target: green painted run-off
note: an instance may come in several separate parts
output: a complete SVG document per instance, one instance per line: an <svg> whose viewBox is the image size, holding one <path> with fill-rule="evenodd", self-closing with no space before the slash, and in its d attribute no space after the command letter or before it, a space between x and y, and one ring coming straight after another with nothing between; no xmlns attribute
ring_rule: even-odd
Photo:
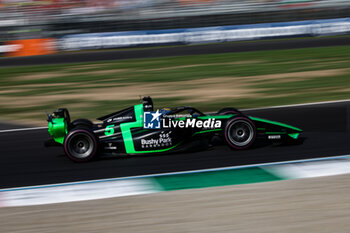
<svg viewBox="0 0 350 233"><path fill-rule="evenodd" d="M186 189L202 188L218 186L234 185L243 184L265 182L273 181L282 180L282 179L260 168L256 167L255 168L237 169L221 171L215 171L196 173L173 175L169 175L154 177L155 181L161 186L164 191L169 191L173 190Z"/></svg>

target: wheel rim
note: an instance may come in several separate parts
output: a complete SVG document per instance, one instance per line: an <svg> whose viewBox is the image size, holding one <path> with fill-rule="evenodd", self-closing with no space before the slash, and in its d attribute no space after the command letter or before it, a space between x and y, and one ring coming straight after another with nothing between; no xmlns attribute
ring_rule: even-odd
<svg viewBox="0 0 350 233"><path fill-rule="evenodd" d="M94 144L92 138L87 135L82 133L80 133L73 135L70 139L68 149L70 154L74 157L81 159L86 158L90 156L94 149Z"/></svg>
<svg viewBox="0 0 350 233"><path fill-rule="evenodd" d="M229 134L228 135L230 141L235 145L241 147L248 145L252 140L254 136L254 130L251 124L243 120L238 120L231 124L228 130Z"/></svg>

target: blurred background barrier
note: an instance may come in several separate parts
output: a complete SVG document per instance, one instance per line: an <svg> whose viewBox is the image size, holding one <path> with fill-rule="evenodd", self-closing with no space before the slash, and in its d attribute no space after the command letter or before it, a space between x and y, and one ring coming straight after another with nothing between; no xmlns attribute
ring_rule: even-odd
<svg viewBox="0 0 350 233"><path fill-rule="evenodd" d="M201 41L218 41L237 40L231 38L254 39L269 37L269 35L261 35L269 23L302 21L341 18L347 18L350 14L350 0L212 0L44 0L0 0L0 43L11 41L45 38L63 39L63 48L68 49L67 40L80 34L101 33L112 32L121 33L125 32L124 36L128 36L125 42L116 42L117 38L122 39L119 34L100 34L92 39L91 35L87 35L94 46L80 46L97 48L112 47L119 47L165 43L189 43ZM336 24L331 20L332 25L313 25L312 28L302 27L303 33L296 33L296 35L318 35L317 28L328 31L333 31L331 27L335 27L335 31L343 31L338 27L347 27L348 20ZM259 30L233 31L239 35L227 35L234 29L226 26L231 25L246 27L253 24L265 24L263 29L257 32ZM217 32L215 28L209 28L207 32L189 32L184 28L193 28L190 30L207 30L206 27L219 27ZM175 34L175 30L161 36L159 30L170 30L181 29L179 34ZM283 27L281 34L288 34ZM242 33L253 34L250 36L242 35ZM278 28L277 24L268 27ZM304 32L307 30L313 30L313 32ZM149 43L152 39L156 43ZM6 48L1 47L0 52ZM110 42L114 46L108 46ZM136 43L137 38L141 41ZM300 30L294 28L289 30ZM103 41L98 43L97 39Z"/></svg>
<svg viewBox="0 0 350 233"><path fill-rule="evenodd" d="M0 45L0 54L4 53L8 53L18 51L21 47L21 45L16 44L2 45L4 44Z"/></svg>
<svg viewBox="0 0 350 233"><path fill-rule="evenodd" d="M260 24L199 28L161 30L141 31L102 33L93 33L69 35L62 38L59 42L59 47L63 50L103 49L108 48L125 47L145 45L183 44L202 43L212 43L234 41L285 37L308 36L333 35L346 34L350 32L350 18L340 18L342 19L322 20L314 20L278 23Z"/></svg>
<svg viewBox="0 0 350 233"><path fill-rule="evenodd" d="M11 57L20 56L29 56L42 55L51 54L56 52L55 45L55 39L49 38L43 38L39 39L33 39L21 40L13 41L9 41L7 46L11 49L7 49L6 54L6 55Z"/></svg>

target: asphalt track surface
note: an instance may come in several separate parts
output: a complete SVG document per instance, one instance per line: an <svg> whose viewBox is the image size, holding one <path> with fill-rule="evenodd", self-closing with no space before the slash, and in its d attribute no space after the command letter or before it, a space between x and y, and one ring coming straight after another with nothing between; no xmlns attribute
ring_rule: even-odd
<svg viewBox="0 0 350 233"><path fill-rule="evenodd" d="M304 129L306 139L302 145L285 146L267 145L262 145L255 148L243 151L233 151L223 145L217 146L207 151L180 154L126 157L122 158L102 159L88 163L81 164L73 163L65 157L62 148L45 148L42 143L49 137L46 129L15 132L0 133L0 188L4 188L98 179L183 171L281 161L333 156L349 154L350 150L350 109L350 101L341 103L247 111L247 114L288 123ZM34 57L0 58L0 66L10 66L48 64L111 60L185 55L194 54L203 54L281 49L346 45L350 45L349 37L334 37L332 38L321 38L228 43L212 45L183 46L177 47L103 51L82 53L60 54ZM24 127L0 122L0 130Z"/></svg>
<svg viewBox="0 0 350 233"><path fill-rule="evenodd" d="M261 145L255 148L242 151L235 151L222 144L209 150L191 153L128 157L101 159L92 162L80 164L71 162L64 154L63 149L54 147L45 148L42 143L49 137L46 129L29 131L0 133L0 188L5 188L86 180L151 174L183 171L212 168L262 163L343 155L350 153L350 102L305 106L256 110L246 111L247 114L287 123L301 128L305 131L302 135L306 138L303 144L286 146L276 145ZM4 129L8 125L0 125Z"/></svg>
<svg viewBox="0 0 350 233"><path fill-rule="evenodd" d="M68 53L40 56L5 58L0 58L0 66L12 66L31 65L56 64L69 63L90 62L127 59L160 57L192 55L221 53L240 52L287 49L304 48L350 45L350 36L344 36L342 37L324 37L310 38L288 39L279 40L281 39L242 42L211 44L193 45L187 46L159 47L152 48L118 49L114 50Z"/></svg>

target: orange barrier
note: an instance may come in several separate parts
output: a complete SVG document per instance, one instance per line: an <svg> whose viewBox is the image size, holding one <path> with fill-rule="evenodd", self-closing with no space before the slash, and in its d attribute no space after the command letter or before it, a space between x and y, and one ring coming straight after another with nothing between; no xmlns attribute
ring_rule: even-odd
<svg viewBox="0 0 350 233"><path fill-rule="evenodd" d="M10 52L7 53L6 56L14 57L19 56L29 56L42 55L56 53L55 39L49 38L43 38L39 39L30 39L22 40L10 41L6 44L11 45L18 45L18 50Z"/></svg>

